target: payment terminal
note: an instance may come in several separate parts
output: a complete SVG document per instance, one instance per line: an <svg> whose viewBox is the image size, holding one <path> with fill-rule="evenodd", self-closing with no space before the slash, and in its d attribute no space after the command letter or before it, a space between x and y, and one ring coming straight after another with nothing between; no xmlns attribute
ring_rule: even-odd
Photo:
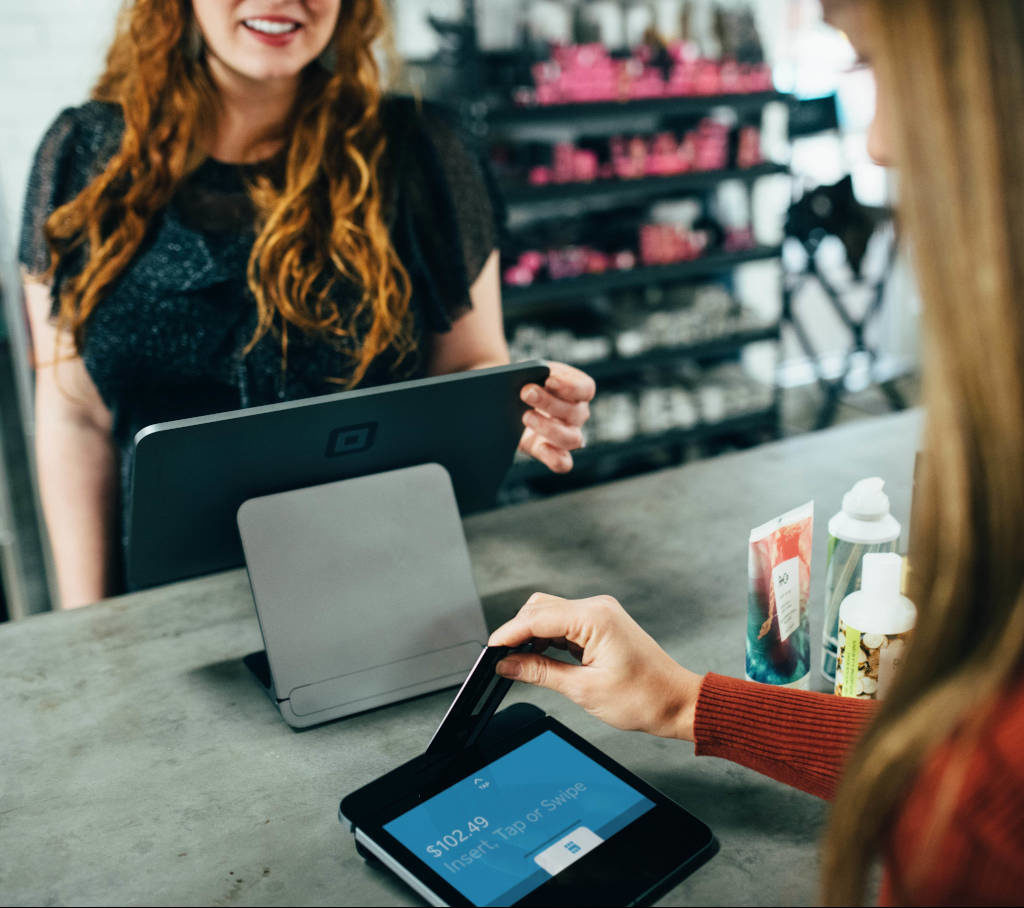
<svg viewBox="0 0 1024 908"><path fill-rule="evenodd" d="M709 827L536 707L520 703L493 715L512 682L495 675L494 666L510 651L504 647L485 648L425 753L341 800L340 821L350 824L360 854L384 864L432 905L628 905L649 903L713 855L717 845Z"/></svg>

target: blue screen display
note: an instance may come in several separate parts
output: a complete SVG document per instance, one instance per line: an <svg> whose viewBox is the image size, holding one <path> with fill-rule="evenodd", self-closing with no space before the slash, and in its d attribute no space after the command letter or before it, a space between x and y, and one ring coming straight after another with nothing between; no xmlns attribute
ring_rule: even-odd
<svg viewBox="0 0 1024 908"><path fill-rule="evenodd" d="M655 806L653 802L552 732L547 731L385 825L383 828L477 906L506 905L518 900Z"/></svg>

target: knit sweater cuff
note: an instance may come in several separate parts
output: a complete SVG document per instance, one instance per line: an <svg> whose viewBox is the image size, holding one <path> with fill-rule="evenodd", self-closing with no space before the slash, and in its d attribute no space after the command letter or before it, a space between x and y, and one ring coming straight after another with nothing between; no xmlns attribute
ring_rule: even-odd
<svg viewBox="0 0 1024 908"><path fill-rule="evenodd" d="M726 758L819 797L829 799L833 797L844 762L874 711L874 702L761 684L709 673L702 684L696 707L695 726L696 754Z"/></svg>

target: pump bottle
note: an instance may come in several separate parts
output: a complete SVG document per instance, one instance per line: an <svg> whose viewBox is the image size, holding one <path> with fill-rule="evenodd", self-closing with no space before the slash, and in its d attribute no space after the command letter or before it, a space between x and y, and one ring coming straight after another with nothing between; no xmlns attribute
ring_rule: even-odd
<svg viewBox="0 0 1024 908"><path fill-rule="evenodd" d="M840 604L850 594L861 587L861 560L867 553L895 552L901 531L900 523L891 515L888 496L883 491L884 479L874 477L858 481L844 496L841 510L831 518L828 525L829 539L827 558L821 671L828 683L835 683L839 644L837 637Z"/></svg>

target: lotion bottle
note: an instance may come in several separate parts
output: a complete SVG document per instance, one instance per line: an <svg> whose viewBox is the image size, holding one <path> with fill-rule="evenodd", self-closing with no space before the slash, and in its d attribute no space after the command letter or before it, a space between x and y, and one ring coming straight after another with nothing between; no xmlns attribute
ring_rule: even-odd
<svg viewBox="0 0 1024 908"><path fill-rule="evenodd" d="M842 603L839 616L839 660L835 689L836 694L865 699L883 699L903 659L916 618L916 609L912 602L900 593L902 574L902 558L894 553L865 554L863 560L861 589L847 596Z"/></svg>

